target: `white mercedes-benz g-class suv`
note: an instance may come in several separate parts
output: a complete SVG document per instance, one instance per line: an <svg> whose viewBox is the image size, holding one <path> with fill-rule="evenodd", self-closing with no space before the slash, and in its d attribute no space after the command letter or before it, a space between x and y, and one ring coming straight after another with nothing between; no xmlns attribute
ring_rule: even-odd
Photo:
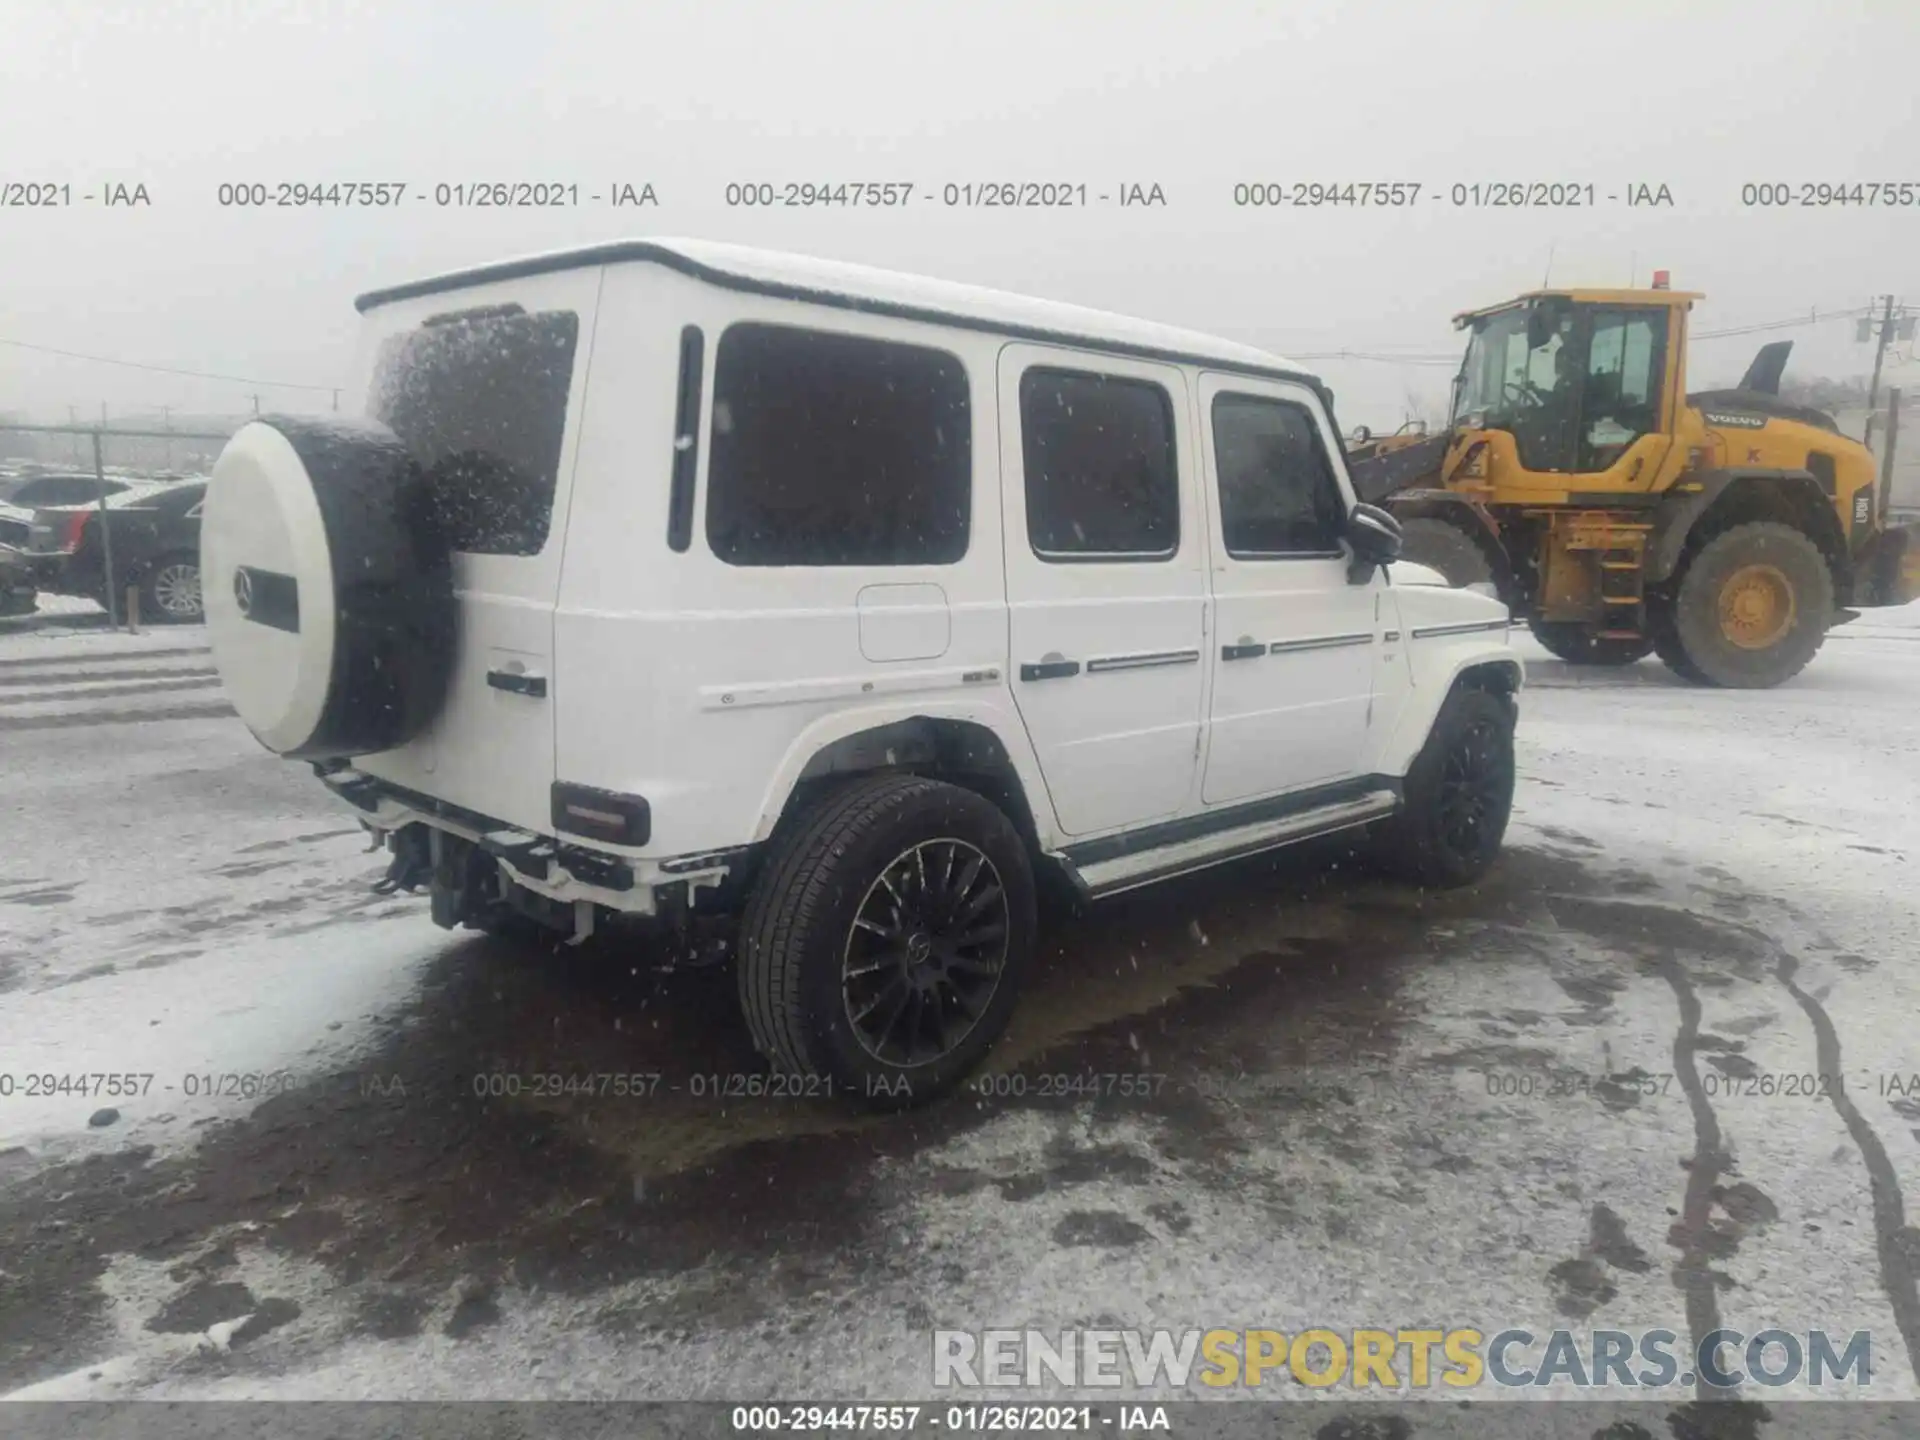
<svg viewBox="0 0 1920 1440"><path fill-rule="evenodd" d="M362 296L364 419L262 418L237 432L215 467L203 515L204 600L216 662L236 710L266 748L312 767L393 854L387 884L427 888L444 927L536 922L576 939L618 916L651 916L671 934L726 925L746 1023L771 1064L884 1105L932 1097L964 1077L1004 1028L1034 947L1036 881L1051 874L1089 900L1329 832L1352 831L1417 884L1465 884L1493 861L1511 808L1517 663L1504 606L1396 560L1396 522L1354 499L1327 389L1268 353L1158 325L962 285L718 244L661 240L612 244L443 275Z"/></svg>

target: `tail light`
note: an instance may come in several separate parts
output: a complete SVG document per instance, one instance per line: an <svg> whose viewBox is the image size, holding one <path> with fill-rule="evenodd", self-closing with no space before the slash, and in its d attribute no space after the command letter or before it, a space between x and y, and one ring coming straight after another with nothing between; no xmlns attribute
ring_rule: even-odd
<svg viewBox="0 0 1920 1440"><path fill-rule="evenodd" d="M92 517L88 512L80 511L62 517L64 525L58 548L64 552L72 553L79 547L87 525Z"/></svg>
<svg viewBox="0 0 1920 1440"><path fill-rule="evenodd" d="M646 798L556 781L551 788L551 820L555 830L631 846L645 846L650 840L650 807Z"/></svg>

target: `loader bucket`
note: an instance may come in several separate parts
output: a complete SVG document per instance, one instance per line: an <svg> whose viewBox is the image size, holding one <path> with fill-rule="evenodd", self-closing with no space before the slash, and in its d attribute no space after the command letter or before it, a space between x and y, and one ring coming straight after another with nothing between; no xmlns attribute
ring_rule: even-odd
<svg viewBox="0 0 1920 1440"><path fill-rule="evenodd" d="M1855 603L1867 607L1902 606L1920 598L1920 521L1888 526L1862 550L1856 566L1860 593Z"/></svg>
<svg viewBox="0 0 1920 1440"><path fill-rule="evenodd" d="M1348 453L1348 469L1357 497L1372 504L1397 491L1435 483L1452 437L1450 433L1443 433L1400 444L1383 444Z"/></svg>

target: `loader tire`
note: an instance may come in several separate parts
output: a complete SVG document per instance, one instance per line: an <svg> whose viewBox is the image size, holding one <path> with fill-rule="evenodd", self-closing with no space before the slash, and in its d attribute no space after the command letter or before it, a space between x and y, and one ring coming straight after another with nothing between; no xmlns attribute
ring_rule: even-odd
<svg viewBox="0 0 1920 1440"><path fill-rule="evenodd" d="M1792 526L1773 522L1754 522L1735 526L1707 540L1686 562L1669 605L1656 608L1656 648L1669 666L1690 682L1725 688L1771 688L1799 673L1821 647L1834 612L1834 583L1825 557L1811 538Z"/></svg>
<svg viewBox="0 0 1920 1440"><path fill-rule="evenodd" d="M1674 607L1670 596L1657 599L1649 597L1647 603L1649 628L1652 634L1655 654L1675 674L1690 683L1705 686L1713 683L1693 664L1681 644L1674 621Z"/></svg>
<svg viewBox="0 0 1920 1440"><path fill-rule="evenodd" d="M1455 587L1485 587L1486 594L1494 594L1497 588L1493 564L1476 539L1454 523L1429 516L1415 516L1402 521L1402 559L1439 571Z"/></svg>
<svg viewBox="0 0 1920 1440"><path fill-rule="evenodd" d="M1634 663L1653 652L1656 643L1650 638L1627 640L1596 636L1589 626L1576 622L1552 622L1535 619L1529 623L1535 639L1552 654L1569 664L1596 666L1619 666Z"/></svg>

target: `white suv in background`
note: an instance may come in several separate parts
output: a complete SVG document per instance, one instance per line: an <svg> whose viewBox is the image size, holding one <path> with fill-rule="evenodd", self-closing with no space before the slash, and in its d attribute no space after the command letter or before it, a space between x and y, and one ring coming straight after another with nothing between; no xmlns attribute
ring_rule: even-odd
<svg viewBox="0 0 1920 1440"><path fill-rule="evenodd" d="M362 296L364 421L267 418L239 431L216 466L203 517L204 594L215 657L238 712L267 748L313 767L393 852L392 883L430 887L434 919L446 927L532 920L579 939L613 917L644 914L682 935L714 918L732 929L742 1008L758 1046L778 1069L883 1105L927 1099L959 1081L1003 1029L1034 945L1036 877L1050 871L1090 900L1317 835L1370 828L1375 850L1418 884L1459 885L1480 876L1499 848L1511 803L1517 663L1503 605L1400 563L1395 522L1353 497L1326 389L1265 352L1154 324L945 282L716 244L654 240L497 263Z"/></svg>

